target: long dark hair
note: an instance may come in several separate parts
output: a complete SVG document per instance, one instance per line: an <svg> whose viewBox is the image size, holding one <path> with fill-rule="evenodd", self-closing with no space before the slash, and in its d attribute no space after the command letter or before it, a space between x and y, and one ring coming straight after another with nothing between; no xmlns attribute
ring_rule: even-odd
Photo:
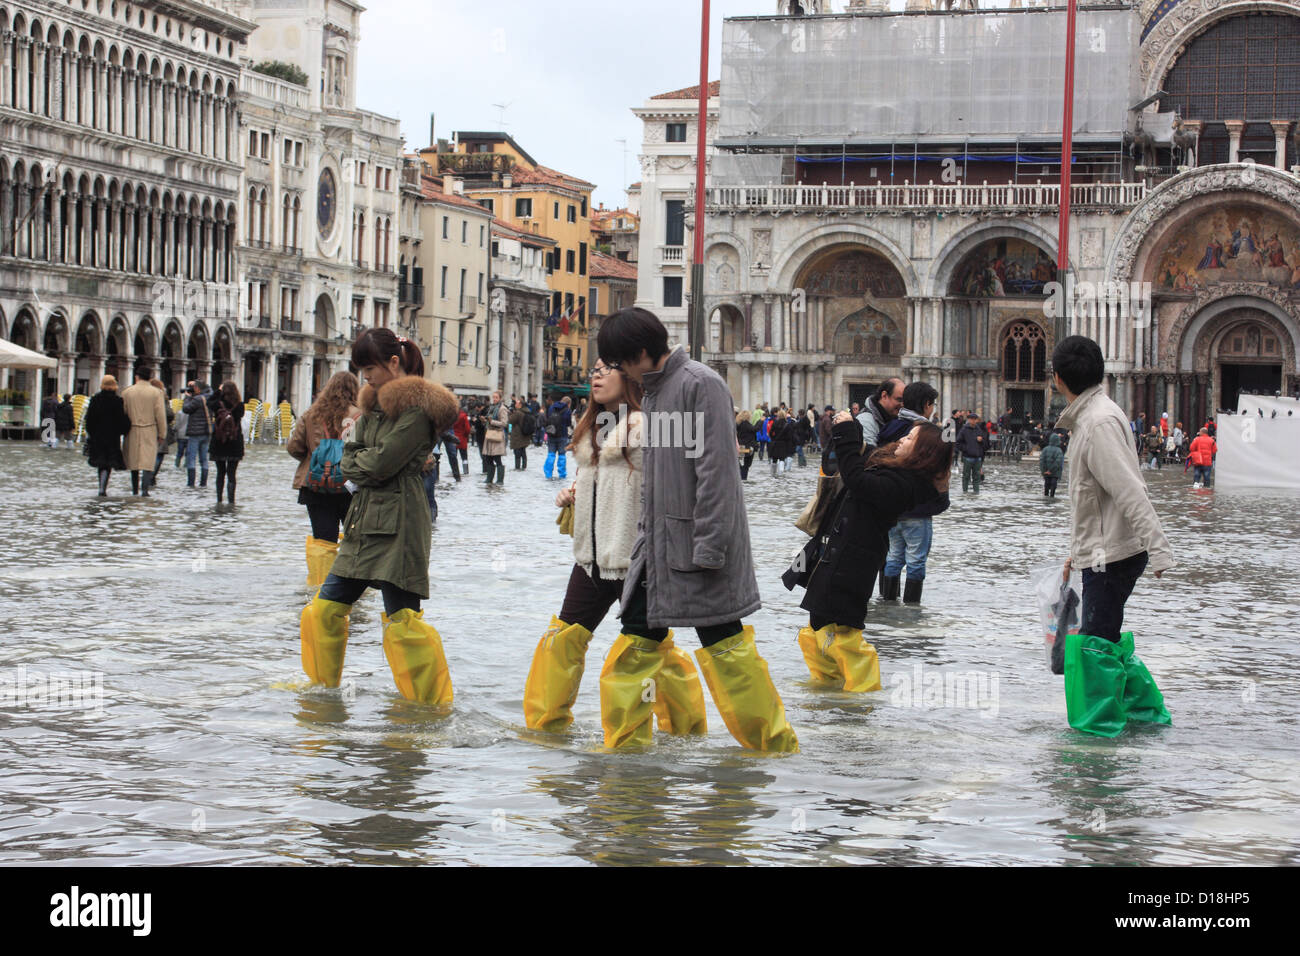
<svg viewBox="0 0 1300 956"><path fill-rule="evenodd" d="M928 478L941 493L947 490L950 477L955 446L951 443L944 441L942 429L929 422L918 422L908 431L916 430L916 436L910 454L901 461L896 456L901 439L877 449L867 458L866 468L899 468L917 472Z"/></svg>
<svg viewBox="0 0 1300 956"><path fill-rule="evenodd" d="M352 363L359 368L381 365L386 365L392 357L398 357L405 374L420 377L424 377L424 364L423 355L415 344L386 328L371 328L365 330L353 344L351 352Z"/></svg>
<svg viewBox="0 0 1300 956"><path fill-rule="evenodd" d="M582 440L589 434L593 463L598 464L600 451L599 442L600 427L597 418L603 411L618 415L619 407L607 408L602 404L595 401L594 397L587 403L584 413L575 428L568 449L575 449ZM612 373L620 376L624 385L624 397L621 404L626 407L629 413L641 410L644 392L641 384L630 378L619 368ZM629 447L625 442L621 452L629 466L632 466Z"/></svg>
<svg viewBox="0 0 1300 956"><path fill-rule="evenodd" d="M243 403L237 385L232 381L227 381L220 386L219 393L221 398L228 406L232 410Z"/></svg>

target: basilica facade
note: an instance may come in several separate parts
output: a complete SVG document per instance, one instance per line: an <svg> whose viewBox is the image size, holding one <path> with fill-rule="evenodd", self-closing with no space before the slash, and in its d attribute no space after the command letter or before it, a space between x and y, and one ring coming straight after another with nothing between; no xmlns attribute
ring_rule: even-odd
<svg viewBox="0 0 1300 956"><path fill-rule="evenodd" d="M1081 5L1067 275L1057 275L1060 156L1059 66L1039 51L1056 46L1058 9L823 14L818 3L782 4L780 16L725 22L719 120L706 197L706 359L727 378L738 406L760 401L845 406L891 375L938 386L944 413L970 408L992 418L1011 406L1019 417L1051 417L1048 358L1063 331L1091 335L1104 348L1109 393L1126 409L1198 424L1245 392L1296 391L1300 321L1300 0L1146 0L1129 7ZM892 56L888 73L871 77L864 71Z"/></svg>

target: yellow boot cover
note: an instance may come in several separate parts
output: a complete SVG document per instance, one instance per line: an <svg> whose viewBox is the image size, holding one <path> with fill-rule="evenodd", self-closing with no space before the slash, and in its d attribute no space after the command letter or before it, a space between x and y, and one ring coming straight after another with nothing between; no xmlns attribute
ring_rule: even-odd
<svg viewBox="0 0 1300 956"><path fill-rule="evenodd" d="M828 648L834 641L834 626L830 625L819 630L806 626L801 629L798 636L798 643L813 680L818 682L839 684L843 680L837 662L828 652Z"/></svg>
<svg viewBox="0 0 1300 956"><path fill-rule="evenodd" d="M301 653L304 672L315 682L330 687L339 687L347 640L350 606L317 597L303 609L300 620Z"/></svg>
<svg viewBox="0 0 1300 956"><path fill-rule="evenodd" d="M453 690L440 636L434 628L423 620L423 612L401 609L392 616L382 615L384 626L383 647L398 690L406 699L434 705L449 706L453 700Z"/></svg>
<svg viewBox="0 0 1300 956"><path fill-rule="evenodd" d="M567 624L553 615L550 625L537 645L524 690L523 706L526 724L531 729L560 734L569 727L573 720L571 709L577 697L585 665L585 656L593 633L578 624Z"/></svg>
<svg viewBox="0 0 1300 956"><path fill-rule="evenodd" d="M654 710L660 731L675 735L705 735L707 730L703 691L698 672L692 659L674 644L672 631L660 644L659 651L664 659L658 682Z"/></svg>
<svg viewBox="0 0 1300 956"><path fill-rule="evenodd" d="M605 746L610 749L631 745L648 746L652 739L651 718L659 690L658 684L664 661L658 642L645 638L620 634L606 658L600 677L601 712Z"/></svg>
<svg viewBox="0 0 1300 956"><path fill-rule="evenodd" d="M695 652L708 687L729 731L744 747L758 751L795 752L799 749L795 733L786 720L783 704L770 678L766 662L757 651L752 626L745 626L741 633Z"/></svg>
<svg viewBox="0 0 1300 956"><path fill-rule="evenodd" d="M863 632L859 629L836 625L834 629L834 639L827 651L836 662L844 678L843 690L849 692L866 692L882 690L878 658L875 648L863 638Z"/></svg>
<svg viewBox="0 0 1300 956"><path fill-rule="evenodd" d="M308 568L308 574L307 585L312 588L318 588L323 584L331 569L339 547L338 542L332 542L308 536L306 540L306 557Z"/></svg>

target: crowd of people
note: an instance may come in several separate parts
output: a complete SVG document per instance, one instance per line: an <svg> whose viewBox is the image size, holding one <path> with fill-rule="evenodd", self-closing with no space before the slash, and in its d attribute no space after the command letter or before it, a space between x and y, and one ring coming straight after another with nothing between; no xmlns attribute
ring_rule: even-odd
<svg viewBox="0 0 1300 956"><path fill-rule="evenodd" d="M428 597L432 508L423 484L430 456L440 444L464 464L465 438L477 431L486 483L502 483L501 457L507 441L516 452L516 469L527 468L526 447L547 442L546 479L568 481L567 454L572 453L577 479L555 496L561 530L573 535L574 561L566 591L535 650L524 682L523 711L529 729L555 733L569 728L592 634L617 603L621 630L599 674L601 721L608 748L649 744L653 728L675 735L705 733L704 687L736 740L748 749L789 752L800 747L746 617L760 607L743 490L754 456L770 458L774 476L812 447L822 456L809 541L783 577L786 587L803 589L808 620L795 639L814 681L852 693L880 689L879 658L863 631L876 580L884 600L895 600L905 570L904 602L919 603L934 517L948 508L954 461L960 455L964 487L977 491L989 432L974 414L953 434L934 422L938 393L929 383L888 379L857 409L736 409L722 377L668 344L667 330L651 312L628 308L601 325L590 403L560 398L545 409L529 396L462 404L449 390L426 379L419 348L387 329L366 330L353 345L352 359L366 383L337 375L303 420L303 438L289 449L301 462L295 481L312 523L307 555L315 594L301 614L302 663L311 680L332 687L341 681L351 606L369 586L383 594L383 646L400 693L412 700L448 706L454 697L440 634L422 615ZM1130 719L1169 723L1160 694L1121 627L1125 601L1148 564L1158 577L1173 563L1139 470L1119 427L1125 417L1103 392L1101 349L1092 341L1075 335L1059 343L1053 358L1055 386L1070 403L1056 424L1071 440L1071 547L1062 575L1083 567L1083 624L1065 651L1067 708L1072 727L1112 736ZM696 449L646 439L647 425L661 416L735 421L735 439L716 435ZM675 645L673 628L693 627L701 645L692 658ZM1049 453L1048 475L1044 493L1053 497L1062 463ZM1046 446L1064 456L1059 433L1051 433Z"/></svg>

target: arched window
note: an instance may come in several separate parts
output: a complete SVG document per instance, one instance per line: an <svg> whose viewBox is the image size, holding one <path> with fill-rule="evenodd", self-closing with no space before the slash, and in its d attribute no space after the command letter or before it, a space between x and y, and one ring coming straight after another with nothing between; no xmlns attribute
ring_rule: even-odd
<svg viewBox="0 0 1300 956"><path fill-rule="evenodd" d="M1012 323L1004 334L1002 345L1002 378L1008 382L1041 383L1046 382L1046 339L1042 329L1035 322Z"/></svg>

